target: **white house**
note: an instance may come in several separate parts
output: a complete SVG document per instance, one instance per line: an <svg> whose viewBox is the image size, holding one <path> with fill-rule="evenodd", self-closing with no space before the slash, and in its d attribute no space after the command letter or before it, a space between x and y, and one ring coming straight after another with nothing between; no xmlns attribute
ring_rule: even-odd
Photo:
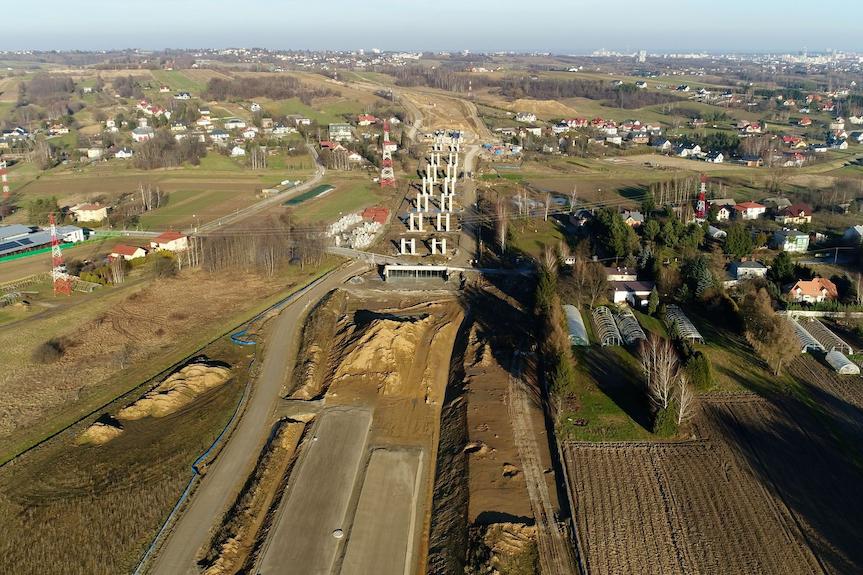
<svg viewBox="0 0 863 575"><path fill-rule="evenodd" d="M806 252L809 248L810 238L808 234L796 230L785 229L775 232L771 243L774 248L788 252L797 253Z"/></svg>
<svg viewBox="0 0 863 575"><path fill-rule="evenodd" d="M254 113L262 111L262 106L256 102L252 102L250 105L250 111Z"/></svg>
<svg viewBox="0 0 863 575"><path fill-rule="evenodd" d="M243 148L239 146L234 146L231 150L231 157L242 157L246 155L246 150Z"/></svg>
<svg viewBox="0 0 863 575"><path fill-rule="evenodd" d="M712 152L707 155L706 160L707 162L712 163L718 164L724 162L724 155L720 152Z"/></svg>
<svg viewBox="0 0 863 575"><path fill-rule="evenodd" d="M174 95L174 99L177 100L190 100L192 95L188 92L179 92L178 94Z"/></svg>
<svg viewBox="0 0 863 575"><path fill-rule="evenodd" d="M516 114L515 119L518 122L527 123L531 123L536 122L537 118L536 114L528 112L520 112Z"/></svg>
<svg viewBox="0 0 863 575"><path fill-rule="evenodd" d="M654 288L655 284L651 282L627 281L616 281L610 283L613 294L613 301L615 304L628 303L634 307L638 308L648 305L650 294Z"/></svg>
<svg viewBox="0 0 863 575"><path fill-rule="evenodd" d="M168 231L161 234L151 242L151 248L157 251L162 251L181 252L189 248L188 236L176 231Z"/></svg>
<svg viewBox="0 0 863 575"><path fill-rule="evenodd" d="M258 136L258 129L254 127L248 127L241 134L243 138L248 140L253 139Z"/></svg>
<svg viewBox="0 0 863 575"><path fill-rule="evenodd" d="M135 142L140 143L148 141L152 139L155 135L154 130L150 127L139 127L132 130L132 137Z"/></svg>
<svg viewBox="0 0 863 575"><path fill-rule="evenodd" d="M133 151L131 148L125 147L115 152L114 157L118 159L131 159L133 156Z"/></svg>
<svg viewBox="0 0 863 575"><path fill-rule="evenodd" d="M753 202L743 202L734 206L736 217L745 220L752 220L757 219L767 211L766 206Z"/></svg>
<svg viewBox="0 0 863 575"><path fill-rule="evenodd" d="M93 160L97 159L101 159L103 155L104 149L96 147L92 147L87 150L87 158Z"/></svg>
<svg viewBox="0 0 863 575"><path fill-rule="evenodd" d="M247 126L246 122L238 118L229 118L224 121L223 125L226 130L243 129Z"/></svg>

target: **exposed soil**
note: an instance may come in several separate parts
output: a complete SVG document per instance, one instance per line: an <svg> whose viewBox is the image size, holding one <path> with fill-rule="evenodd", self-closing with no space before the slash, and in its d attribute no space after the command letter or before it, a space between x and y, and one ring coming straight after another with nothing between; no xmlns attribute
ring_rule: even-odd
<svg viewBox="0 0 863 575"><path fill-rule="evenodd" d="M231 509L227 512L222 524L214 536L206 556L199 563L206 575L228 575L240 572L244 567L249 565L258 535L277 496L285 475L295 459L300 440L306 427L305 422L283 421L278 424L274 433L262 452L255 470L244 486Z"/></svg>
<svg viewBox="0 0 863 575"><path fill-rule="evenodd" d="M224 384L231 376L230 368L202 363L193 363L185 366L167 378L163 382L132 404L120 410L117 417L121 420L134 420L146 417L153 417L160 418L175 412L185 406L194 401L196 397L208 390Z"/></svg>

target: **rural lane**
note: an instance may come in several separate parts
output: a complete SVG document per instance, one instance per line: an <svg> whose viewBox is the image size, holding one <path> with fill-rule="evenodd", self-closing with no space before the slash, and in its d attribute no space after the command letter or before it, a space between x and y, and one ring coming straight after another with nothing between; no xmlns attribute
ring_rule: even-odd
<svg viewBox="0 0 863 575"><path fill-rule="evenodd" d="M260 372L254 383L249 401L236 427L219 454L203 476L186 509L179 517L147 572L160 575L181 575L198 573L195 560L199 548L208 543L212 527L219 522L253 468L274 421L274 413L280 401L280 393L293 357L305 312L328 292L368 267L364 264L353 262L333 273L286 307L277 317L266 347Z"/></svg>

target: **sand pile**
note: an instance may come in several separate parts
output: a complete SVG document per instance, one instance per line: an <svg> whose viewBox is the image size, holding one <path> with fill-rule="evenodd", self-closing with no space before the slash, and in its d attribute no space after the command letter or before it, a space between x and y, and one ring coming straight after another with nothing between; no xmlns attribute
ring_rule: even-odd
<svg viewBox="0 0 863 575"><path fill-rule="evenodd" d="M536 527L522 524L510 523L501 523L488 526L483 539L483 543L491 552L487 564L488 572L496 574L501 573L501 566L507 571L506 567L510 566L516 558L528 552L536 540Z"/></svg>
<svg viewBox="0 0 863 575"><path fill-rule="evenodd" d="M79 445L104 445L122 434L123 430L121 426L106 422L97 421L90 426L77 438L76 443Z"/></svg>
<svg viewBox="0 0 863 575"><path fill-rule="evenodd" d="M402 383L408 381L411 368L414 362L418 344L423 334L434 320L430 315L422 318L412 318L403 320L379 319L372 321L358 336L351 346L352 350L339 365L333 378L338 381L350 378L367 378L377 382L380 389L384 395L394 394L400 392Z"/></svg>
<svg viewBox="0 0 863 575"><path fill-rule="evenodd" d="M139 400L120 411L117 418L127 420L135 420L147 417L163 417L175 412L192 402L198 396L206 391L222 385L230 379L231 373L230 369L201 363L197 363L188 365L170 376Z"/></svg>

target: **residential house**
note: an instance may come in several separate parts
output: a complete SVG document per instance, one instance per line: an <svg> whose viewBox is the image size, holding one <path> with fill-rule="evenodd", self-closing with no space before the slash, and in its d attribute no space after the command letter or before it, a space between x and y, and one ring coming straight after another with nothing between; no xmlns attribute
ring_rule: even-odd
<svg viewBox="0 0 863 575"><path fill-rule="evenodd" d="M672 150L672 143L666 138L659 138L653 140L651 147L655 150L659 152L667 152Z"/></svg>
<svg viewBox="0 0 863 575"><path fill-rule="evenodd" d="M180 92L176 94L175 93L174 98L176 100L190 100L192 97L190 93L188 92Z"/></svg>
<svg viewBox="0 0 863 575"><path fill-rule="evenodd" d="M293 127L289 126L280 125L276 125L272 131L273 135L278 136L284 136L292 134L297 133L297 129Z"/></svg>
<svg viewBox="0 0 863 575"><path fill-rule="evenodd" d="M735 212L735 217L744 220L753 220L758 218L765 213L767 209L764 205L753 202L743 202L734 206Z"/></svg>
<svg viewBox="0 0 863 575"><path fill-rule="evenodd" d="M258 127L251 126L244 129L241 134L244 139L250 140L256 138L258 134Z"/></svg>
<svg viewBox="0 0 863 575"><path fill-rule="evenodd" d="M845 130L845 122L843 118L839 117L830 122L829 127L830 131Z"/></svg>
<svg viewBox="0 0 863 575"><path fill-rule="evenodd" d="M646 89L648 85L647 86L647 82L642 80L643 81L636 81L635 86L639 89Z"/></svg>
<svg viewBox="0 0 863 575"><path fill-rule="evenodd" d="M175 122L171 124L170 129L171 131L176 133L179 132L184 132L188 129L186 125L180 122Z"/></svg>
<svg viewBox="0 0 863 575"><path fill-rule="evenodd" d="M718 164L723 163L725 158L723 152L714 151L716 152L711 152L707 154L706 161L710 163Z"/></svg>
<svg viewBox="0 0 863 575"><path fill-rule="evenodd" d="M676 155L684 158L699 157L702 152L700 145L695 144L693 145L684 145L678 146L675 150Z"/></svg>
<svg viewBox="0 0 863 575"><path fill-rule="evenodd" d="M243 148L239 146L234 146L231 150L230 155L235 158L238 157L242 157L246 156L246 150Z"/></svg>
<svg viewBox="0 0 863 575"><path fill-rule="evenodd" d="M70 211L78 222L102 222L108 218L108 207L97 204L82 204L70 208Z"/></svg>
<svg viewBox="0 0 863 575"><path fill-rule="evenodd" d="M169 93L171 90L169 86L165 85L161 85L159 91L161 93Z"/></svg>
<svg viewBox="0 0 863 575"><path fill-rule="evenodd" d="M604 269L606 276L608 282L629 282L638 280L636 270L625 267L616 267L612 266L610 267L605 267Z"/></svg>
<svg viewBox="0 0 863 575"><path fill-rule="evenodd" d="M787 294L789 300L800 303L818 303L829 300L834 300L838 298L838 291L837 287L833 282L825 278L817 277L811 280L801 280L797 281Z"/></svg>
<svg viewBox="0 0 863 575"><path fill-rule="evenodd" d="M114 154L115 159L131 159L133 156L133 150L128 147L124 147L117 150Z"/></svg>
<svg viewBox="0 0 863 575"><path fill-rule="evenodd" d="M261 112L263 109L261 105L255 102L251 102L249 110L253 113Z"/></svg>
<svg viewBox="0 0 863 575"><path fill-rule="evenodd" d="M730 267L731 274L734 279L740 281L750 279L765 278L769 269L766 265L756 261L742 261L740 262L733 262Z"/></svg>
<svg viewBox="0 0 863 575"><path fill-rule="evenodd" d="M245 129L247 125L245 121L241 119L237 118L229 118L223 121L223 125L226 130L238 130Z"/></svg>
<svg viewBox="0 0 863 575"><path fill-rule="evenodd" d="M354 140L352 127L348 124L344 123L337 123L328 125L328 139L336 142L347 141L349 142Z"/></svg>
<svg viewBox="0 0 863 575"><path fill-rule="evenodd" d="M272 132L274 128L274 122L273 118L267 117L263 117L261 120L261 129L267 132Z"/></svg>
<svg viewBox="0 0 863 575"><path fill-rule="evenodd" d="M624 222L629 226L635 228L640 226L644 223L645 217L638 211L624 211L622 215Z"/></svg>
<svg viewBox="0 0 863 575"><path fill-rule="evenodd" d="M152 249L158 251L162 251L181 252L189 248L188 236L176 231L167 231L156 237L150 244Z"/></svg>
<svg viewBox="0 0 863 575"><path fill-rule="evenodd" d="M230 138L230 134L223 130L219 129L215 129L210 132L209 136L212 140L217 143L227 143Z"/></svg>
<svg viewBox="0 0 863 575"><path fill-rule="evenodd" d="M811 118L807 116L803 116L798 122L798 125L802 127L807 127L811 126L813 122L812 122Z"/></svg>
<svg viewBox="0 0 863 575"><path fill-rule="evenodd" d="M522 132L528 134L538 137L542 137L542 127L536 127L530 126L522 128Z"/></svg>
<svg viewBox="0 0 863 575"><path fill-rule="evenodd" d="M537 117L536 114L528 112L520 112L516 114L515 119L517 122L528 123L532 123L537 121Z"/></svg>
<svg viewBox="0 0 863 575"><path fill-rule="evenodd" d="M104 151L101 147L92 147L87 149L87 155L88 159L94 160L101 159L103 155Z"/></svg>
<svg viewBox="0 0 863 575"><path fill-rule="evenodd" d="M802 203L798 203L783 209L775 216L775 220L782 225L811 223L812 219L812 208L806 204Z"/></svg>
<svg viewBox="0 0 863 575"><path fill-rule="evenodd" d="M809 248L810 240L809 234L789 229L783 229L775 232L770 245L775 249L787 252L796 253L806 252Z"/></svg>
<svg viewBox="0 0 863 575"><path fill-rule="evenodd" d="M117 244L112 250L108 258L115 259L121 258L128 261L145 257L147 255L147 251L143 248L138 246L133 246L125 244Z"/></svg>
<svg viewBox="0 0 863 575"><path fill-rule="evenodd" d="M650 294L656 285L652 282L630 281L623 281L619 282L611 282L612 300L615 304L628 303L633 307L640 308L648 305Z"/></svg>
<svg viewBox="0 0 863 575"><path fill-rule="evenodd" d="M748 167L761 167L763 164L763 160L760 156L750 155L745 155L737 160L738 163Z"/></svg>
<svg viewBox="0 0 863 575"><path fill-rule="evenodd" d="M789 199L782 197L769 197L764 199L761 203L778 212L792 205L792 203Z"/></svg>
<svg viewBox="0 0 863 575"><path fill-rule="evenodd" d="M378 120L374 115L366 114L362 114L357 117L357 125L364 127L369 126L376 123Z"/></svg>
<svg viewBox="0 0 863 575"><path fill-rule="evenodd" d="M132 138L135 142L140 143L145 142L151 140L155 136L155 132L152 128L148 127L139 127L132 130Z"/></svg>
<svg viewBox="0 0 863 575"><path fill-rule="evenodd" d="M644 132L633 132L630 136L629 141L634 144L641 145L645 145L649 143L650 139L649 135Z"/></svg>

